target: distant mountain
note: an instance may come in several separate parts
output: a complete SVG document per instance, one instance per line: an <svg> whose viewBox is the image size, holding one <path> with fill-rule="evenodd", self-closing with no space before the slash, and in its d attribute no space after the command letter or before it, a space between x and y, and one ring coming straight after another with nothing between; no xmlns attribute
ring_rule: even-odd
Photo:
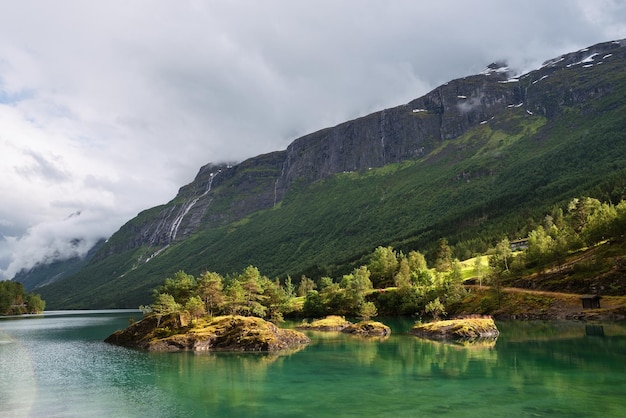
<svg viewBox="0 0 626 418"><path fill-rule="evenodd" d="M42 286L48 285L76 273L88 264L91 259L105 242L104 240L100 240L84 257L72 257L68 259L56 261L49 263L45 263L38 264L27 270L22 270L16 274L12 280L22 283L25 289L29 292L37 289Z"/></svg>
<svg viewBox="0 0 626 418"><path fill-rule="evenodd" d="M626 40L603 43L547 61L541 68L516 77L504 63L493 63L482 73L451 81L410 102L298 138L283 151L258 156L235 165L209 164L201 168L193 182L181 188L175 198L165 205L146 210L127 223L102 246L87 265L73 275L39 289L50 307L133 307L150 301L150 289L180 268L194 275L208 269L225 274L254 265L270 277L335 275L348 270L379 245L391 245L404 251L415 249L427 251L438 238L446 237L460 257L484 250L504 235L521 236L554 205L584 194L606 199L622 199L626 186Z"/></svg>

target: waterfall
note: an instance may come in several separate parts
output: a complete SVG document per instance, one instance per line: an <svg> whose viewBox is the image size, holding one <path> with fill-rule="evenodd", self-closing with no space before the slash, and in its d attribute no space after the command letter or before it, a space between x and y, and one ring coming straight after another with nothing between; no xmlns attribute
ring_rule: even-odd
<svg viewBox="0 0 626 418"><path fill-rule="evenodd" d="M170 243L174 241L178 233L179 228L183 220L200 198L208 194L211 190L213 181L217 174L221 173L221 169L216 172L209 174L209 180L205 191L200 195L190 200L183 205L171 224L169 229L168 240L166 245L149 256L145 261L146 263L153 259L164 251L169 247ZM160 224L157 229L161 228Z"/></svg>
<svg viewBox="0 0 626 418"><path fill-rule="evenodd" d="M212 183L215 177L222 170L219 170L215 173L210 173L209 177L210 176L206 190L199 196L194 198L181 208L179 214L174 220L172 224L170 229L170 233L169 242L173 242L176 237L180 226L184 218L201 197L205 196L210 192L212 187Z"/></svg>
<svg viewBox="0 0 626 418"><path fill-rule="evenodd" d="M277 178L274 185L274 199L273 206L276 206L277 202L277 189L278 183L280 180L280 179L284 177L285 170L287 162L287 159L285 159L282 166L281 173L280 177Z"/></svg>

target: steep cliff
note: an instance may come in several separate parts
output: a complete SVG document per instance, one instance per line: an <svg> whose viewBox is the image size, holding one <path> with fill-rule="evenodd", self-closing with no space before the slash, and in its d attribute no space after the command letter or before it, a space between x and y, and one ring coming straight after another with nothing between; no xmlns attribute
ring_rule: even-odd
<svg viewBox="0 0 626 418"><path fill-rule="evenodd" d="M178 239L183 239L202 228L208 228L239 220L257 211L270 208L280 202L293 184L307 184L336 173L356 171L427 156L444 141L457 138L472 128L491 119L506 108L521 107L530 113L552 118L565 107L578 107L586 113L595 111L588 99L598 99L611 93L615 86L611 78L579 74L594 66L615 67L614 71L620 71L626 40L600 44L547 61L541 68L515 78L505 63L492 63L483 73L451 81L407 104L384 110L298 138L284 151L258 156L234 165L208 164L201 168L193 182L181 188L173 201L132 221L123 228L124 240L110 245L99 255L99 259L113 253L142 246L163 247Z"/></svg>

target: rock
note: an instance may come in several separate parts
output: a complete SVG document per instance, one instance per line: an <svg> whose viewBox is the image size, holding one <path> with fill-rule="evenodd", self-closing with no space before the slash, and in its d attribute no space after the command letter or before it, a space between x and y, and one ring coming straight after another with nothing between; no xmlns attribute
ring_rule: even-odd
<svg viewBox="0 0 626 418"><path fill-rule="evenodd" d="M133 347L151 351L178 351L182 350L203 351L240 351L273 352L297 348L309 343L308 337L298 331L279 328L275 325L260 318L236 316L227 316L199 319L195 324L188 327L176 327L176 317L171 317L160 321L154 316L149 316L123 330L116 332L107 338L104 342L127 347Z"/></svg>
<svg viewBox="0 0 626 418"><path fill-rule="evenodd" d="M295 328L302 329L321 331L341 331L347 327L353 324L341 316L330 315L322 319L316 320L310 323L303 323Z"/></svg>
<svg viewBox="0 0 626 418"><path fill-rule="evenodd" d="M352 324L344 328L341 332L346 333L362 336L371 337L388 337L391 333L391 329L387 326L380 322L370 321L363 321L356 324Z"/></svg>
<svg viewBox="0 0 626 418"><path fill-rule="evenodd" d="M423 324L417 324L411 329L410 333L423 338L438 340L459 340L464 341L482 339L497 339L499 332L492 317L473 317L471 318L465 318L434 322Z"/></svg>

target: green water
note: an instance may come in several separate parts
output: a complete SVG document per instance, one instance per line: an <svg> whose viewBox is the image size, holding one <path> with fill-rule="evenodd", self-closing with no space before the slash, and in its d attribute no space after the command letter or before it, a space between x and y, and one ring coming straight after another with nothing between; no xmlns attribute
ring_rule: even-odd
<svg viewBox="0 0 626 418"><path fill-rule="evenodd" d="M140 317L139 313L94 311L77 314L48 314L38 318L0 319L0 417L191 417L195 416L286 417L318 416L353 417L379 416L384 417L570 417L587 416L610 417L626 416L626 324L612 323L596 324L592 327L580 322L497 323L502 334L494 346L465 347L428 342L403 333L412 325L407 321L388 321L395 333L385 341L370 341L336 333L308 333L313 342L305 349L282 356L223 353L147 353L113 346L100 342L110 333L127 325L129 316Z"/></svg>

